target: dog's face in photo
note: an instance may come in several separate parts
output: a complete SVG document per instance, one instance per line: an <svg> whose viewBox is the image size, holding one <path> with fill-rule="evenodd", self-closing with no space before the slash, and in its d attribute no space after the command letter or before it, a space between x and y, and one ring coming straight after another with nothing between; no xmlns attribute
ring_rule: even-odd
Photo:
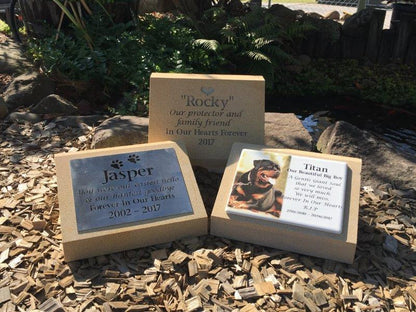
<svg viewBox="0 0 416 312"><path fill-rule="evenodd" d="M253 176L251 178L254 183L257 187L263 188L267 188L275 184L275 180L279 177L281 169L279 165L269 160L255 160L253 164L254 164L254 168L252 171Z"/></svg>

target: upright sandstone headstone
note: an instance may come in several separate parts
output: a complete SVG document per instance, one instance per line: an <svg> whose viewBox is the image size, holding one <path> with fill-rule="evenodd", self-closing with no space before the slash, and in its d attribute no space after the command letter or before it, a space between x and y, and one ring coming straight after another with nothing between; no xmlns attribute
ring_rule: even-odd
<svg viewBox="0 0 416 312"><path fill-rule="evenodd" d="M207 233L207 216L185 148L172 141L152 144L134 145L79 152L59 154L55 157L58 181L58 194L60 206L64 253L66 261L70 261L155 244L162 243L189 236L203 235Z"/></svg>
<svg viewBox="0 0 416 312"><path fill-rule="evenodd" d="M361 161L361 159L284 149L275 149L253 145L236 143L231 152L211 217L211 234L248 242L349 263L353 263L357 240Z"/></svg>
<svg viewBox="0 0 416 312"><path fill-rule="evenodd" d="M190 74L175 74L153 73L150 79L149 136L149 142L156 142L166 140L181 141L185 142L192 164L214 169L224 167L233 143L237 141L249 143L264 144L264 79L260 76L214 75Z"/></svg>

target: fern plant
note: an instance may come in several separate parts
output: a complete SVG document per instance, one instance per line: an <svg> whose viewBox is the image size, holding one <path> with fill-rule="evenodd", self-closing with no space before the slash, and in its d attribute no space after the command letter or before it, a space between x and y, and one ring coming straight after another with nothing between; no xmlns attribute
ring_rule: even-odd
<svg viewBox="0 0 416 312"><path fill-rule="evenodd" d="M224 10L216 7L206 11L202 20L207 23L211 17L212 21L201 35L205 37L204 39L198 39L194 41L194 45L210 52L213 57L219 62L219 67L224 68L233 73L263 75L266 80L266 87L271 88L273 84L274 76L276 70L295 61L291 54L291 43L306 30L305 25L292 25L284 30L279 23L278 18L268 13L265 9L259 8L253 10L243 16L223 18L226 14Z"/></svg>

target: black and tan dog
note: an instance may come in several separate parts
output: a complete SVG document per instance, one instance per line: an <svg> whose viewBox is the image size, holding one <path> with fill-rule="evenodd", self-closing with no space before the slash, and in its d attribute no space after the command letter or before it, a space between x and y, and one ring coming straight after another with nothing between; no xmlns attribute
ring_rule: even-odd
<svg viewBox="0 0 416 312"><path fill-rule="evenodd" d="M229 201L229 206L242 209L247 209L255 211L259 211L271 214L276 217L280 217L282 201L282 193L279 191L274 189L273 187L275 180L279 177L281 169L279 165L269 160L253 160L254 168L242 175L234 185Z"/></svg>

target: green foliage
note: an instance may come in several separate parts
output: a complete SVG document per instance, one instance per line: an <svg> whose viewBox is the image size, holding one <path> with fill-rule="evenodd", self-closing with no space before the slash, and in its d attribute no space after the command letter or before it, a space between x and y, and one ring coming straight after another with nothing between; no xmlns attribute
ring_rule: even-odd
<svg viewBox="0 0 416 312"><path fill-rule="evenodd" d="M397 65L386 66L374 65L352 60L315 60L306 66L298 62L294 52L299 41L313 26L304 21L298 21L282 27L277 18L263 9L253 10L242 16L231 16L221 7L214 7L206 11L199 22L185 18L166 15L146 15L125 23L114 24L97 0L90 4L93 14L84 16L84 31L74 25L55 40L56 30L43 39L34 38L29 41L29 51L35 61L41 65L44 71L76 86L83 86L77 92L83 97L100 104L106 103L110 112L125 114L147 114L149 79L151 72L183 72L257 74L265 76L267 92L280 96L321 96L346 95L383 104L416 107L416 71L412 67ZM105 97L106 102L93 91L98 88ZM93 41L85 40L85 30ZM86 84L95 87L87 89Z"/></svg>
<svg viewBox="0 0 416 312"><path fill-rule="evenodd" d="M294 60L290 53L291 49L291 44L295 38L301 36L307 28L305 24L303 25L295 23L286 29L282 28L277 17L267 12L265 9L259 8L254 9L243 16L227 16L227 12L223 9L215 6L214 8L207 10L201 20L204 27L200 25L197 26L203 39L198 39L194 41L194 45L201 48L210 53L212 59L212 63L218 67L219 72L226 71L233 73L263 75L266 80L266 88L271 89L273 85L275 72L280 69L286 64L294 63Z"/></svg>
<svg viewBox="0 0 416 312"><path fill-rule="evenodd" d="M11 34L11 30L8 24L2 20L0 18L0 32L6 34L6 35L10 35Z"/></svg>
<svg viewBox="0 0 416 312"><path fill-rule="evenodd" d="M99 87L107 97L112 112L127 113L143 113L147 108L149 79L151 72L183 72L257 74L265 76L267 89L272 89L275 73L287 64L294 61L290 54L292 42L304 32L305 25L295 25L283 30L277 18L261 8L253 10L242 16L233 16L221 7L213 7L205 12L199 21L165 15L148 15L134 19L127 23L114 23L103 5L113 0L96 0L87 2L83 0L70 0L67 8L63 6L64 0L55 0L70 20L70 28L63 32L55 39L55 29L48 37L31 39L29 43L29 51L35 61L41 65L45 72L65 80L73 81L72 85L82 82L82 87L87 82ZM88 14L80 14L80 8ZM84 98L83 90L77 90ZM93 98L96 103L99 98Z"/></svg>
<svg viewBox="0 0 416 312"><path fill-rule="evenodd" d="M32 38L29 43L29 51L35 61L39 62L47 73L62 76L69 80L91 82L96 86L100 86L108 98L114 112L132 113L137 111L137 104L142 110L147 104L149 77L152 72L192 72L196 70L200 72L208 72L212 71L208 56L202 49L195 47L192 43L195 37L195 31L190 28L183 17L157 17L150 15L143 16L138 21L134 21L124 24L112 24L104 12L92 15L87 21L86 28L94 41L93 50L85 40L84 33L74 28L72 33L60 35L56 42L53 34L43 39ZM123 101L123 107L114 107L114 100L126 93L130 101Z"/></svg>
<svg viewBox="0 0 416 312"><path fill-rule="evenodd" d="M287 71L283 71L276 75L274 94L282 96L328 96L337 95L350 96L380 104L391 106L399 106L411 109L416 106L416 72L413 66L394 64L388 66L361 62L357 60L316 60L304 68L300 73Z"/></svg>
<svg viewBox="0 0 416 312"><path fill-rule="evenodd" d="M193 42L195 46L199 46L206 50L212 51L216 51L217 50L219 46L219 42L215 40L201 39L197 39Z"/></svg>

